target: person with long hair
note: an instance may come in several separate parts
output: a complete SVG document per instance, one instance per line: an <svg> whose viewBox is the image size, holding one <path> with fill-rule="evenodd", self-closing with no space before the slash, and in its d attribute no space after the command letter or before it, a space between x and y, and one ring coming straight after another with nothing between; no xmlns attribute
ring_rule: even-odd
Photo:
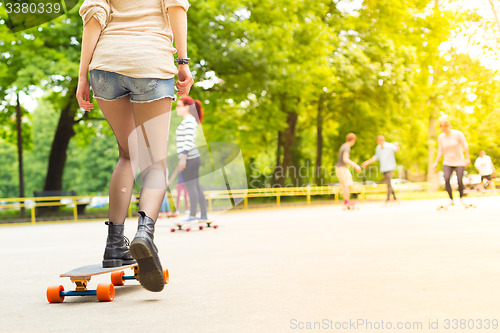
<svg viewBox="0 0 500 333"><path fill-rule="evenodd" d="M199 181L199 169L201 165L201 155L195 144L197 127L203 120L203 111L201 102L188 96L180 98L177 103L176 110L178 115L184 118L176 130L177 146L177 151L179 159L178 169L181 173L183 179L188 191L190 205L189 216L183 221L187 222L202 221L207 221L207 207L204 193ZM197 218L197 208L198 204L200 208L200 218Z"/></svg>
<svg viewBox="0 0 500 333"><path fill-rule="evenodd" d="M102 263L104 267L113 267L137 262L139 267L138 280L145 289L158 292L164 288L165 282L157 248L153 241L155 225L166 190L166 155L168 144L168 132L172 102L175 98L174 85L178 90L177 95L188 95L193 82L187 55L187 12L189 5L188 0L139 0L135 1L113 0L85 0L79 10L84 24L79 75L76 97L81 108L89 112L94 106L89 97L90 86L101 110L113 131L118 144L119 158L111 177L109 189L109 208L108 235ZM129 249L124 238L124 225L131 199L135 175L138 166L140 170L142 186L139 202L139 214L138 229ZM178 57L174 62L174 55L177 52Z"/></svg>
<svg viewBox="0 0 500 333"><path fill-rule="evenodd" d="M453 129L449 120L444 119L440 121L440 128L442 132L438 137L438 153L434 163L434 170L436 170L439 162L443 157L443 170L445 182L445 188L448 194L450 201L450 205L454 205L451 183L451 177L454 170L456 173L461 204L463 204L464 190L463 178L465 170L471 163L469 153L469 149L467 141L463 133L460 131Z"/></svg>

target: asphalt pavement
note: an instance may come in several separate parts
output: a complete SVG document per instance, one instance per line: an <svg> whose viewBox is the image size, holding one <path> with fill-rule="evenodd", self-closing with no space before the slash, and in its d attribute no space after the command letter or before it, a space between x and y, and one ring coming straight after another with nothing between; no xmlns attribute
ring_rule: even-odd
<svg viewBox="0 0 500 333"><path fill-rule="evenodd" d="M68 278L60 278L59 274L76 267L101 262L107 229L102 221L0 227L0 258L2 273L0 279L0 332L156 332L384 332L470 332L497 331L500 318L500 241L499 197L470 198L477 208L454 207L445 211L437 211L439 200L405 202L387 207L380 203L359 204L360 210L346 211L335 205L229 212L216 217L217 229L193 230L189 232L170 232L172 219L159 219L155 236L163 266L170 271L170 282L161 293L150 293L133 280L117 288L114 302L100 303L93 297L68 297L61 304L48 304L45 294L48 285L62 284L67 291L73 287ZM136 219L126 222L126 235L132 240L137 226ZM109 275L92 278L88 287L109 281ZM492 330L496 319L497 330Z"/></svg>

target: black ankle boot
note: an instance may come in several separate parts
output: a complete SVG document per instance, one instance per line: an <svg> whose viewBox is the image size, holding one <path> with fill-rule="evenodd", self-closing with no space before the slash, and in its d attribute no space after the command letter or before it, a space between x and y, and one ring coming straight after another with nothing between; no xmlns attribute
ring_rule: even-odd
<svg viewBox="0 0 500 333"><path fill-rule="evenodd" d="M138 231L130 246L130 252L133 258L137 260L139 266L138 275L138 280L145 289L156 292L163 290L165 284L165 280L161 264L158 255L157 247L154 245L153 238L155 222L143 212L139 211L140 216L138 223Z"/></svg>
<svg viewBox="0 0 500 333"><path fill-rule="evenodd" d="M126 243L124 233L124 225L116 225L109 221L106 221L105 224L108 225L108 234L107 241L102 264L103 268L116 267L137 263L130 254L128 246Z"/></svg>

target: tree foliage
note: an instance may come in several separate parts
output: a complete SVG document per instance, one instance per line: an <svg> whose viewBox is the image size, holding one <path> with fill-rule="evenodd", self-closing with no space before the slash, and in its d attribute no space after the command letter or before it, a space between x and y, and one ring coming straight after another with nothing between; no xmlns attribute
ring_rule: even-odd
<svg viewBox="0 0 500 333"><path fill-rule="evenodd" d="M192 68L197 84L191 95L203 101L206 114L203 129L207 142L226 141L237 143L241 147L252 186L271 186L275 183L296 185L336 182L335 175L329 172L318 172L317 167L329 168L335 164L338 150L348 132L355 132L359 138L352 151L352 158L360 163L374 154L376 136L381 133L391 142L398 142L402 148L397 160L405 175L414 181L432 178L429 163L435 154L438 119L447 116L455 128L463 131L468 139L473 157L483 148L497 162L500 158L500 149L496 144L500 134L499 81L498 71L480 60L496 55L500 30L494 18L482 17L479 11L463 10L459 1L413 0L365 0L357 10L344 10L345 1L311 0L260 1L250 0L210 0L201 2L192 1L189 13L188 53L195 64ZM73 92L77 79L82 24L75 8L68 15L24 32L12 33L0 25L0 116L2 137L7 144L13 136L13 105L7 94L21 90L29 95L35 86L46 92L37 112L25 116L26 142L33 142L34 148L26 157L39 159L36 172L30 168L28 189L39 188L47 166L48 150L37 149L39 139L46 148L52 144L58 119L66 109L72 132L63 179L63 188L94 193L104 193L117 154L112 133L104 122L91 120L102 116L97 112L85 115L77 107ZM40 138L36 125L40 114L55 121ZM3 144L0 152L3 160L15 160L10 149ZM12 196L11 187L2 187L0 196ZM367 179L379 179L377 172L362 175ZM0 177L3 185L9 172L7 167Z"/></svg>

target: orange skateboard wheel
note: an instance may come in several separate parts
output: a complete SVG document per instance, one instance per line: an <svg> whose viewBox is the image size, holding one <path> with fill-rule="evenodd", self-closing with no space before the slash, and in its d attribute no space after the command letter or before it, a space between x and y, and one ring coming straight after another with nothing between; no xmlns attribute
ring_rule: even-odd
<svg viewBox="0 0 500 333"><path fill-rule="evenodd" d="M169 274L168 269L165 269L163 273L164 274L164 278L165 284L168 284L169 282Z"/></svg>
<svg viewBox="0 0 500 333"><path fill-rule="evenodd" d="M124 281L122 277L124 275L124 271L118 271L116 272L112 272L111 275L111 283L115 286L120 286L124 285Z"/></svg>
<svg viewBox="0 0 500 333"><path fill-rule="evenodd" d="M96 293L97 299L101 302L108 302L113 301L115 294L115 290L113 284L101 283L97 285Z"/></svg>
<svg viewBox="0 0 500 333"><path fill-rule="evenodd" d="M61 284L57 286L51 286L47 288L46 296L49 303L59 303L63 302L65 297L60 295L63 290L64 292L64 288Z"/></svg>

